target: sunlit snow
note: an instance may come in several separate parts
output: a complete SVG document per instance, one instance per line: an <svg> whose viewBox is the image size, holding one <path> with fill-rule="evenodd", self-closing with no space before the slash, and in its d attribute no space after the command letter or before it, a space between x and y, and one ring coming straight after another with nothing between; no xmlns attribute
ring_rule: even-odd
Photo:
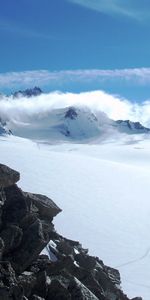
<svg viewBox="0 0 150 300"><path fill-rule="evenodd" d="M89 144L84 145L67 143L59 145L45 145L41 143L34 143L28 140L15 137L0 137L0 143L1 163L5 163L21 172L21 180L19 184L24 190L37 193L43 193L50 197L63 209L62 213L57 216L54 221L56 229L62 234L71 239L79 240L85 248L89 248L90 254L98 256L103 260L105 264L118 268L121 274L122 280L122 287L129 297L142 296L144 300L149 300L150 290L150 239L149 235L150 229L150 140L143 140L141 136L123 137L119 142L109 141L102 144Z"/></svg>

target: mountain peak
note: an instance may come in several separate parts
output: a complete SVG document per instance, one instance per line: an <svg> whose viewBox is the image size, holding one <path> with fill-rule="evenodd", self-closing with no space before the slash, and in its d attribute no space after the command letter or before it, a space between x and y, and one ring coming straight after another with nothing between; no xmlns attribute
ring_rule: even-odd
<svg viewBox="0 0 150 300"><path fill-rule="evenodd" d="M76 111L75 107L69 107L65 114L65 118L68 118L73 120L74 118L75 120L78 115Z"/></svg>
<svg viewBox="0 0 150 300"><path fill-rule="evenodd" d="M41 89L40 88L35 86L35 87L29 89L16 91L17 92L13 93L13 97L15 98L22 97L20 96L28 97L37 96L43 93Z"/></svg>

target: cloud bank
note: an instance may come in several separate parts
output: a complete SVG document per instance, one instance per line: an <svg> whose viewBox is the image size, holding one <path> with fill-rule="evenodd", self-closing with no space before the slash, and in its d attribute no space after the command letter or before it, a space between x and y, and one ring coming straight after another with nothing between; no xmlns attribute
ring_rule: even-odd
<svg viewBox="0 0 150 300"><path fill-rule="evenodd" d="M37 97L12 99L12 97L3 97L0 101L0 116L5 120L9 120L10 122L22 124L30 124L31 120L35 119L39 120L43 119L48 116L49 112L54 109L63 108L69 106L86 106L91 109L92 112L101 111L107 114L109 118L116 120L119 119L129 119L133 121L139 121L146 126L150 126L150 100L142 103L143 104L133 103L125 99L122 99L116 96L108 94L102 91L94 91L90 92L86 92L77 94L73 93L65 93L55 92L47 94L43 94Z"/></svg>
<svg viewBox="0 0 150 300"><path fill-rule="evenodd" d="M18 88L24 87L23 88L37 85L40 86L51 86L55 85L60 86L64 83L70 83L74 82L81 83L96 83L94 82L100 83L106 81L116 82L120 81L123 82L127 82L130 84L148 85L150 82L150 68L135 68L131 69L116 69L112 70L92 69L71 70L51 71L45 70L14 72L0 73L0 88L15 88L20 87Z"/></svg>

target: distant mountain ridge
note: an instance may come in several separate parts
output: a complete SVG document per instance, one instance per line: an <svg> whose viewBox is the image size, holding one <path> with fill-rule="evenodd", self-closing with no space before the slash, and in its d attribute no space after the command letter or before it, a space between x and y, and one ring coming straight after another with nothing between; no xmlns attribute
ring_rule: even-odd
<svg viewBox="0 0 150 300"><path fill-rule="evenodd" d="M118 124L119 127L120 125L120 129L128 128L131 132L132 131L139 133L137 132L141 133L139 132L143 133L147 133L150 132L150 128L145 127L139 122L133 122L129 120L118 120L117 119L116 124Z"/></svg>
<svg viewBox="0 0 150 300"><path fill-rule="evenodd" d="M22 90L17 91L12 94L14 98L23 97L21 96L25 97L29 97L41 95L43 93L41 89L40 88L35 86L34 88L33 88Z"/></svg>
<svg viewBox="0 0 150 300"><path fill-rule="evenodd" d="M132 134L150 134L150 128L145 127L139 122L135 122L128 120L118 120L116 121L109 118L104 112L92 110L86 106L67 106L67 107L51 109L50 108L39 111L34 109L32 113L22 113L20 117L17 113L11 118L8 114L6 118L0 114L0 135L8 134L12 133L15 135L27 138L42 140L67 141L75 141L84 142L88 140L93 139L92 140L101 138L106 139L112 136L117 133ZM24 97L29 98L35 97L44 93L40 88L35 86L35 87L23 90L17 91L11 95L10 99L14 98L15 99ZM7 97L6 101L9 101L9 97Z"/></svg>

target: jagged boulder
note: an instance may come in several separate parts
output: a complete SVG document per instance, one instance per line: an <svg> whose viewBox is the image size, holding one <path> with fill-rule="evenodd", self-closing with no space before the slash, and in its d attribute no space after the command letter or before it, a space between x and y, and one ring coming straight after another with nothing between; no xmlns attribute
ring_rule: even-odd
<svg viewBox="0 0 150 300"><path fill-rule="evenodd" d="M43 195L30 193L24 193L24 194L28 199L29 200L38 208L38 212L39 212L41 218L48 218L51 222L53 218L54 217L59 213L62 211L51 199Z"/></svg>
<svg viewBox="0 0 150 300"><path fill-rule="evenodd" d="M10 168L9 167L2 164L0 164L0 188L2 188L10 186L14 184L19 181L20 177L20 176L19 172L16 171Z"/></svg>

